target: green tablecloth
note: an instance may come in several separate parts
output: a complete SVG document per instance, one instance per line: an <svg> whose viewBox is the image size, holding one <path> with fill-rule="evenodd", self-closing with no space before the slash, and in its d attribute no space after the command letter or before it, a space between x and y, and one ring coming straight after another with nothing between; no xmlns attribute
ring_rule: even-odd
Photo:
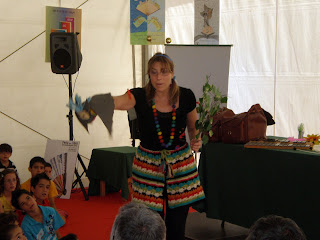
<svg viewBox="0 0 320 240"><path fill-rule="evenodd" d="M137 148L131 147L124 146L126 147L119 147L105 148L93 149L90 161L87 172L87 176L90 180L89 191L89 195L100 195L100 180L104 180L106 183L106 192L115 191L121 190L121 196L127 200L129 196L128 182L128 178L132 176L132 166L133 158Z"/></svg>
<svg viewBox="0 0 320 240"><path fill-rule="evenodd" d="M270 214L274 214L292 218L305 232L309 240L320 238L319 216L320 210L320 154L308 151L296 150L254 149L247 149L241 144L209 143L203 147L200 159L199 168L200 179L206 195L206 200L193 207L200 212L206 212L207 217L224 220L245 227L249 227L260 217Z"/></svg>

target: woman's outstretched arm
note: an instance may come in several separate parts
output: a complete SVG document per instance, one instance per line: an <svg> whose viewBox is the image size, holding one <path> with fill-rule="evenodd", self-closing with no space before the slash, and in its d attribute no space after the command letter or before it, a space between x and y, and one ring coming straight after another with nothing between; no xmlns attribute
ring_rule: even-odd
<svg viewBox="0 0 320 240"><path fill-rule="evenodd" d="M119 96L113 96L114 103L115 109L116 110L128 110L134 107L136 103L136 101L133 94L129 91L124 94Z"/></svg>

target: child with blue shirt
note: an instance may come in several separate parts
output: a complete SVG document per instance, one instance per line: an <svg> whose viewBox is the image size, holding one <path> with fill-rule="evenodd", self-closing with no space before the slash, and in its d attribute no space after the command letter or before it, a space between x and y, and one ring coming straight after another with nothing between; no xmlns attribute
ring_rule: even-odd
<svg viewBox="0 0 320 240"><path fill-rule="evenodd" d="M17 209L23 210L26 214L22 222L21 227L26 235L27 239L45 239L56 240L60 238L60 235L58 231L59 228L64 225L64 222L58 213L54 208L41 206L38 205L34 197L27 191L22 189L12 192L12 205Z"/></svg>

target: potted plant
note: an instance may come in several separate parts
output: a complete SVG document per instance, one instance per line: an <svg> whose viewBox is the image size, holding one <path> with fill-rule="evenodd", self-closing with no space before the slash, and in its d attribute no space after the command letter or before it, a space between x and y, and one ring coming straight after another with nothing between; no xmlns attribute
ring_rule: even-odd
<svg viewBox="0 0 320 240"><path fill-rule="evenodd" d="M213 117L221 108L221 104L227 103L227 97L222 95L219 89L212 84L210 86L209 82L210 76L206 75L206 82L203 87L203 96L199 100L198 105L196 109L199 115L199 119L197 120L195 125L197 130L199 131L196 137L199 138L201 135L203 144L205 144L209 141L209 137L213 135L212 128Z"/></svg>

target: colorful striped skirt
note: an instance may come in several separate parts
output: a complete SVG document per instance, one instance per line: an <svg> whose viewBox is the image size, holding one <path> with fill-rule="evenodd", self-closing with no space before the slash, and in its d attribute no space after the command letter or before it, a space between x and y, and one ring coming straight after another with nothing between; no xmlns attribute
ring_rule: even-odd
<svg viewBox="0 0 320 240"><path fill-rule="evenodd" d="M152 151L139 146L136 153L133 163L132 172L132 189L133 191L132 200L146 205L152 209L158 211L162 211L164 203L164 188L166 188L169 209L191 204L205 198L203 190L201 186L197 169L193 154L188 144L185 144L184 146L176 150L172 150Z"/></svg>

